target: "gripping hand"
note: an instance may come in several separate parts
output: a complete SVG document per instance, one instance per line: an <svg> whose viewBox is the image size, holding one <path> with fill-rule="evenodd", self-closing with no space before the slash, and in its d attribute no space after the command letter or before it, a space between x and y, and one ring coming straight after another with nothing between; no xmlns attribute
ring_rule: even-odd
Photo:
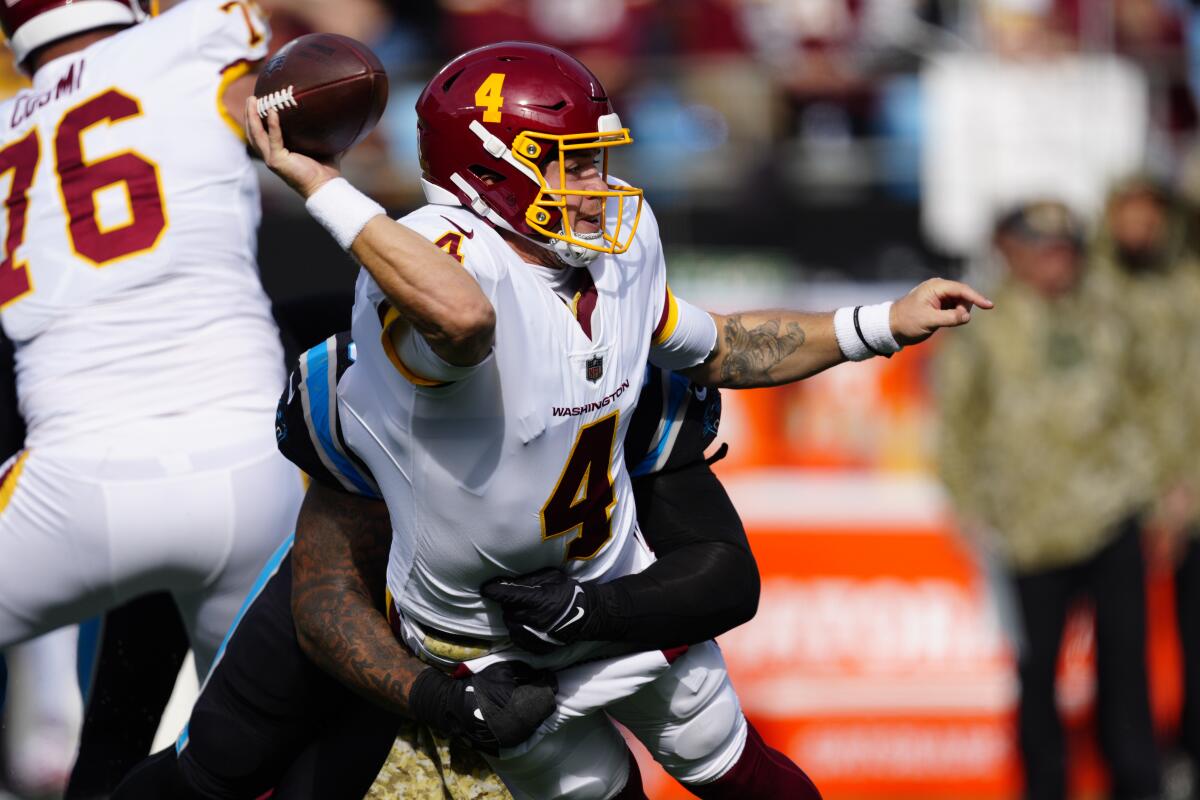
<svg viewBox="0 0 1200 800"><path fill-rule="evenodd" d="M500 604L512 641L520 647L534 653L546 653L565 645L588 639L599 609L587 584L576 581L557 568L546 568L523 576L492 579L480 587L483 596Z"/></svg>
<svg viewBox="0 0 1200 800"><path fill-rule="evenodd" d="M420 673L411 687L408 700L410 712L414 718L445 734L462 739L478 750L495 756L502 747L512 747L528 739L555 710L557 685L553 673L535 669L521 662L510 661L494 664L466 679L456 679L434 668L429 668Z"/></svg>

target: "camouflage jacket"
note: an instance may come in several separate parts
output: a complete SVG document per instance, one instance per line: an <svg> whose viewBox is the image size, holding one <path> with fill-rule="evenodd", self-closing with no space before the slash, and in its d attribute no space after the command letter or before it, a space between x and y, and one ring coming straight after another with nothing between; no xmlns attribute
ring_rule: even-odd
<svg viewBox="0 0 1200 800"><path fill-rule="evenodd" d="M962 522L983 532L1016 571L1030 571L1071 564L1089 557L1111 540L1117 522L1145 508L1155 496L1157 465L1153 445L1138 410L1136 348L1125 317L1112 314L1106 295L1089 281L1067 297L1049 300L1010 279L994 292L995 310L976 315L969 326L946 337L935 366L941 416L938 467Z"/></svg>
<svg viewBox="0 0 1200 800"><path fill-rule="evenodd" d="M1177 232L1167 249L1163 263L1134 272L1120 266L1103 234L1097 241L1090 266L1095 286L1116 314L1123 317L1133 339L1139 413L1152 438L1158 460L1158 483L1163 490L1182 483L1189 487L1194 497L1200 498L1200 256Z"/></svg>

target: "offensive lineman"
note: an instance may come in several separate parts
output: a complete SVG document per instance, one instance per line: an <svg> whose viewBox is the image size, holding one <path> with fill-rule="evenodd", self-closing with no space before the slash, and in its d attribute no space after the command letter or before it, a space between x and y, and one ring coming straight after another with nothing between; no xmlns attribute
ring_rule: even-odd
<svg viewBox="0 0 1200 800"><path fill-rule="evenodd" d="M270 432L275 399L283 382L281 346L255 264L258 193L256 179L231 108L239 107L252 86L250 66L265 56L269 31L246 0L188 0L153 20L139 0L19 0L0 7L0 17L17 61L32 77L32 87L0 106L0 169L8 177L6 259L0 266L0 322L15 345L19 403L28 427L25 449L0 469L0 648L155 590L171 590L191 637L199 673L204 674L257 572L294 523L302 488L298 474L277 452Z"/></svg>
<svg viewBox="0 0 1200 800"><path fill-rule="evenodd" d="M426 660L477 672L514 657L557 670L559 711L532 740L489 759L516 797L613 797L628 776L624 744L601 709L627 725L676 778L704 797L742 796L734 767L748 755L747 729L715 645L695 646L674 662L650 652L621 657L615 649L584 641L540 657L506 647L507 631L496 607L484 602L478 587L490 577L561 565L576 580L608 580L643 569L650 559L636 532L621 448L633 396L629 390L651 353L661 366L686 369L695 381L728 385L771 385L795 380L847 359L890 353L969 318L969 307L991 303L961 283L930 280L896 303L821 315L771 312L715 317L675 300L667 289L657 230L638 189L609 181L594 159L629 140L594 76L567 55L535 44L505 43L475 50L446 65L417 102L428 205L396 224L327 166L282 149L278 111L267 108L269 135L253 112L248 115L252 137L271 167L308 200L309 209L363 265L353 319L360 356L337 390L348 443L379 483L396 531L387 573L393 606L405 643ZM475 638L481 657L449 658L430 642ZM623 679L603 685L597 676L611 668Z"/></svg>

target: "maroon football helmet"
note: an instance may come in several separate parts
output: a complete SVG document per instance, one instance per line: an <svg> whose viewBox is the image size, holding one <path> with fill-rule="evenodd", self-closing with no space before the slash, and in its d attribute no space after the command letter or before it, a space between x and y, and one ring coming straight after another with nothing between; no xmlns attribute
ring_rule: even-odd
<svg viewBox="0 0 1200 800"><path fill-rule="evenodd" d="M467 52L444 66L426 87L417 102L419 144L425 192L430 203L464 205L490 223L544 242L569 264L581 267L601 253L621 254L630 247L641 215L642 190L631 186L609 184L607 192L549 188L545 176L551 167L559 171L559 186L566 185L565 159L574 151L599 150L603 155L603 177L608 185L608 150L632 142L597 78L581 62L555 48L527 42L502 42ZM573 232L566 214L566 195L598 197L606 205L612 199L618 203L615 228L609 231L607 220L596 235ZM626 200L638 202L631 221L626 221Z"/></svg>
<svg viewBox="0 0 1200 800"><path fill-rule="evenodd" d="M153 0L5 0L0 6L0 24L14 54L15 61L24 67L24 62L32 51L60 39L100 27L133 24L142 21L152 15Z"/></svg>

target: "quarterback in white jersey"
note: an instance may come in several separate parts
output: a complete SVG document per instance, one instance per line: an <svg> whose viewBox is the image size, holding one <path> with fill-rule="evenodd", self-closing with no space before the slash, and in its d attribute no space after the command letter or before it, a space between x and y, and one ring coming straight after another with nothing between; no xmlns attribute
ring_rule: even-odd
<svg viewBox="0 0 1200 800"><path fill-rule="evenodd" d="M0 11L17 60L32 75L32 87L0 105L0 173L7 198L5 260L0 266L0 321L15 346L19 408L28 425L26 449L0 470L0 647L76 621L149 590L173 591L194 644L199 670L206 670L263 561L289 531L300 498L301 479L274 450L273 405L283 382L281 346L255 264L259 192L241 129L225 108L226 95L242 80L238 108L250 85L243 76L266 52L268 30L248 0L186 0L155 19L135 0L18 0Z"/></svg>
<svg viewBox="0 0 1200 800"><path fill-rule="evenodd" d="M703 798L769 797L782 783L746 792L750 777L769 768L748 729L715 644L703 642L682 655L656 652L578 661L612 654L584 641L537 656L506 645L510 619L480 598L480 583L556 565L574 579L606 581L642 569L652 558L637 535L621 442L646 358L705 383L740 386L789 382L846 360L894 352L942 327L966 322L970 305L991 303L961 283L931 280L897 303L822 314L759 312L721 317L676 300L668 290L657 226L638 189L608 177L607 152L631 141L595 77L573 57L539 44L505 42L471 51L450 62L430 81L417 103L424 187L430 204L396 223L340 177L335 166L284 149L279 112L247 105L247 124L268 165L305 197L310 211L363 265L352 322L358 357L338 385L338 409L348 447L369 468L388 506L394 533L387 576L403 641L428 662L475 672L510 657L556 670L558 709L530 740L489 759L516 798L634 798L624 743L608 718L623 722L674 776ZM553 635L583 609L571 606L539 639L562 645ZM418 679L409 694L410 711L423 683Z"/></svg>
<svg viewBox="0 0 1200 800"><path fill-rule="evenodd" d="M667 292L662 254L652 217L646 209L631 246L622 257L602 256L577 276L527 264L497 233L466 209L429 205L403 218L402 223L435 242L450 236L464 267L477 281L496 311L496 342L490 357L470 370L429 369L433 355L402 320L369 274L359 277L352 331L361 355L338 389L347 440L380 484L396 529L388 573L388 586L402 613L439 630L495 640L507 637L497 608L480 597L479 585L498 574L520 574L560 564L581 580L617 576L641 570L653 559L638 537L628 474L623 467L623 441ZM588 305L555 292L555 279L588 276Z"/></svg>

